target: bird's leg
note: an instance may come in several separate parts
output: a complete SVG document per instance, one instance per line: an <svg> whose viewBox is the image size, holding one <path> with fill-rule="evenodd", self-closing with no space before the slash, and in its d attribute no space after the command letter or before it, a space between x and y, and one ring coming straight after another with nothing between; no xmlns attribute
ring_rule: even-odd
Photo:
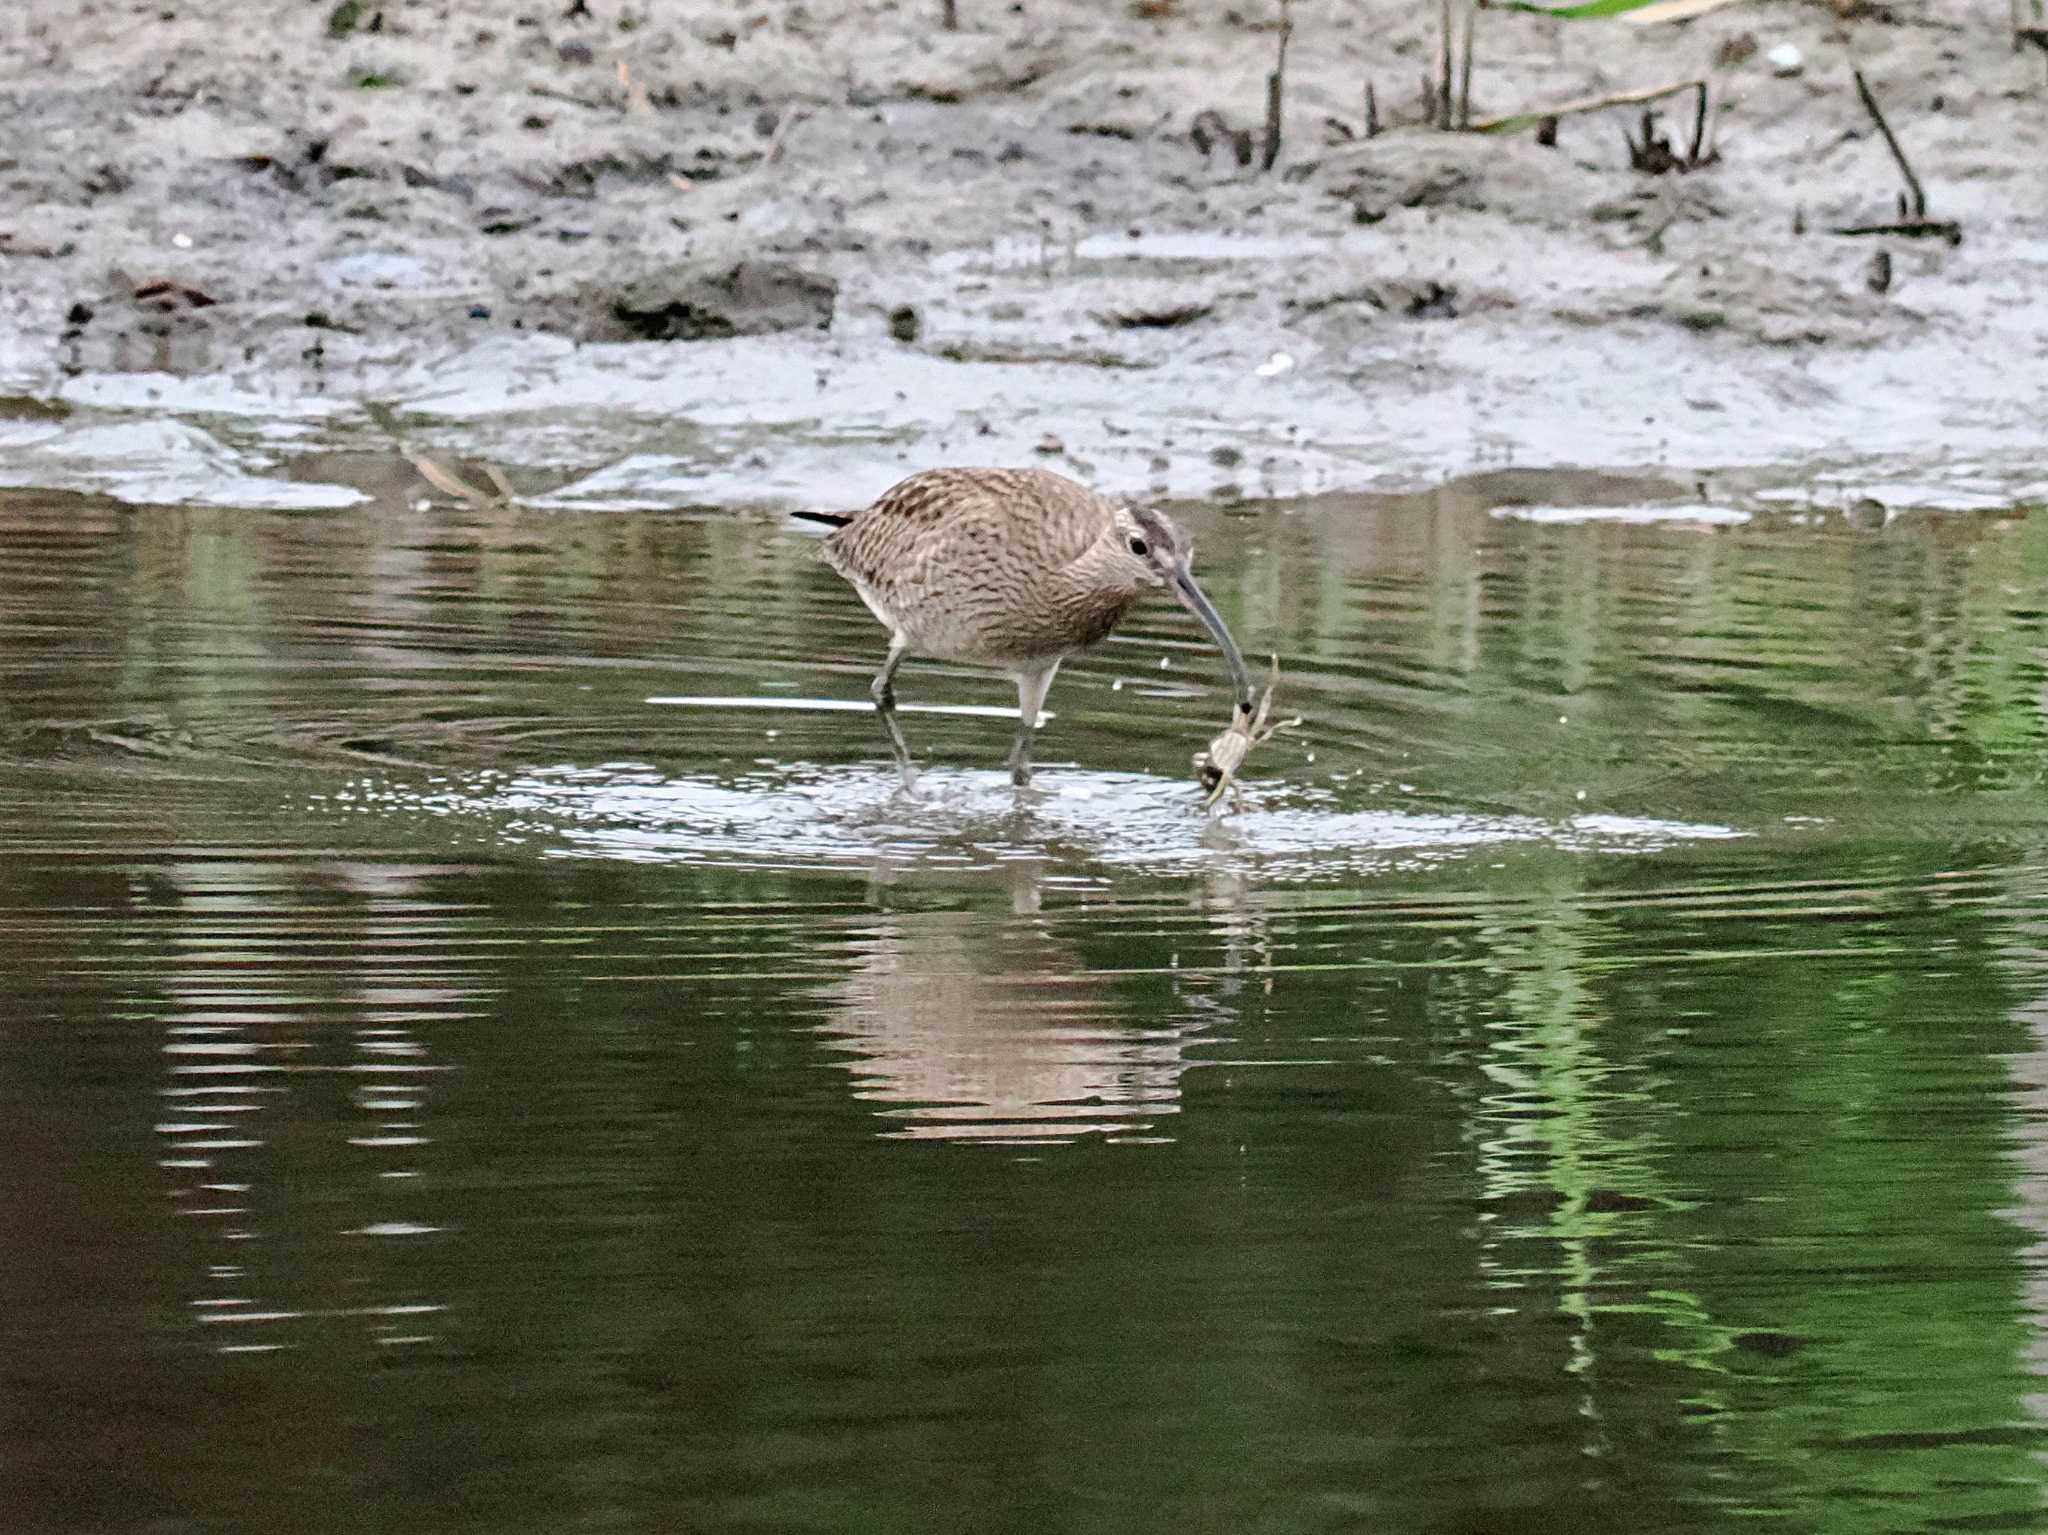
<svg viewBox="0 0 2048 1535"><path fill-rule="evenodd" d="M1051 664L1035 671L1021 671L1016 674L1019 699L1019 721L1018 730L1008 764L1014 784L1021 787L1029 784L1031 777L1029 757L1031 741L1048 691L1059 664L1056 658Z"/></svg>
<svg viewBox="0 0 2048 1535"><path fill-rule="evenodd" d="M886 659L871 685L871 693L889 738L905 790L915 786L916 773L906 741L896 716L896 703L893 688L893 676L908 650L908 642L901 634L893 636Z"/></svg>

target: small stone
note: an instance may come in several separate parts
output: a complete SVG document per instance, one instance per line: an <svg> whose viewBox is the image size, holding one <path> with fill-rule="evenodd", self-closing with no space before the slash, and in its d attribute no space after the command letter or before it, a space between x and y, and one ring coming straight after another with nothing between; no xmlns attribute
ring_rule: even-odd
<svg viewBox="0 0 2048 1535"><path fill-rule="evenodd" d="M901 305L891 310L888 316L888 326L891 337L904 344L917 342L921 333L921 320L917 310L910 305Z"/></svg>
<svg viewBox="0 0 2048 1535"><path fill-rule="evenodd" d="M1788 42L1777 45L1768 51L1766 59L1773 73L1781 77L1793 77L1801 74L1805 66L1802 51L1794 44Z"/></svg>
<svg viewBox="0 0 2048 1535"><path fill-rule="evenodd" d="M1756 54L1759 45L1753 33L1743 32L1722 42L1714 55L1716 67L1732 68L1745 62Z"/></svg>
<svg viewBox="0 0 2048 1535"><path fill-rule="evenodd" d="M1046 433L1036 445L1034 451L1042 455L1057 455L1066 452L1063 440L1055 434Z"/></svg>

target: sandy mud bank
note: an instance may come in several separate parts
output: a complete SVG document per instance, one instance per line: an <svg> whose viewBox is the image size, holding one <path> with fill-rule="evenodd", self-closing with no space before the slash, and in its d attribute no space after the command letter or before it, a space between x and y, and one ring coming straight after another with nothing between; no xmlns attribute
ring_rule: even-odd
<svg viewBox="0 0 2048 1535"><path fill-rule="evenodd" d="M2039 52L2016 52L2000 15L1949 1L1906 9L1754 2L1655 28L1481 12L1472 98L1475 117L1704 76L1718 85L1717 162L1691 171L1631 169L1628 109L1565 118L1552 146L1530 133L1445 133L1418 122L1436 37L1426 6L1297 0L1280 158L1268 173L1195 120L1256 132L1277 44L1277 5L963 0L958 32L939 28L937 4L486 3L282 4L256 23L230 0L85 1L0 15L0 456L8 482L106 484L110 461L153 494L272 496L281 460L384 443L363 402L391 405L419 445L585 485L589 504L863 499L911 464L1040 461L1117 489L1256 495L1420 483L1491 464L1577 464L1699 471L1867 463L1993 494L2032 486L2048 294L2048 93ZM1850 84L1853 64L1872 82L1940 217L1960 225L1961 242L1835 233L1893 217L1900 177ZM1678 97L1659 126L1682 146L1690 112ZM1789 43L1803 63L1781 75L1768 56ZM1382 132L1366 136L1369 83Z"/></svg>

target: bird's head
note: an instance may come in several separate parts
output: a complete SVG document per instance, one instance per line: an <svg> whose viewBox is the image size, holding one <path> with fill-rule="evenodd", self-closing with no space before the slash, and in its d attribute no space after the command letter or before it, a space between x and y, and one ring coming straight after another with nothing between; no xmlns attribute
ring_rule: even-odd
<svg viewBox="0 0 2048 1535"><path fill-rule="evenodd" d="M1133 584L1143 587L1166 587L1205 626L1223 653L1231 669L1239 707L1248 709L1254 694L1245 661L1225 624L1197 583L1191 569L1193 542L1174 521L1154 508L1140 505L1116 507L1112 534L1118 545L1109 555Z"/></svg>
<svg viewBox="0 0 2048 1535"><path fill-rule="evenodd" d="M1115 509L1112 553L1121 573L1137 587L1164 587L1189 570L1194 544L1172 519L1155 509L1140 505L1120 505Z"/></svg>

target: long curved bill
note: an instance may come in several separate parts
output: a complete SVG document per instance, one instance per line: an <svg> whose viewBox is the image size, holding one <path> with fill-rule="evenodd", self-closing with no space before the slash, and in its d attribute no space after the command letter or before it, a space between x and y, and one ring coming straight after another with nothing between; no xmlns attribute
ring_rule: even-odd
<svg viewBox="0 0 2048 1535"><path fill-rule="evenodd" d="M1207 629L1223 653L1230 667L1236 689L1238 710L1249 715L1254 705L1254 693L1247 666L1237 645L1221 618L1189 572L1182 571L1173 578L1174 595Z"/></svg>

